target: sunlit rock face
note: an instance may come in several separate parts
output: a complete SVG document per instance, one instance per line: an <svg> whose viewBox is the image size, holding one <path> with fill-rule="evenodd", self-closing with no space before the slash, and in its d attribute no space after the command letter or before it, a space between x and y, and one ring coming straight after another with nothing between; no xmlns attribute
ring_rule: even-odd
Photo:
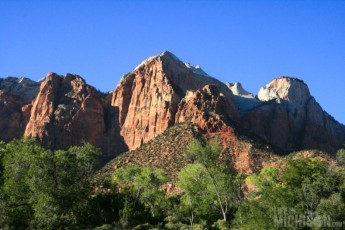
<svg viewBox="0 0 345 230"><path fill-rule="evenodd" d="M64 149L74 145L79 145L88 142L102 149L105 154L115 154L125 150L125 145L121 143L121 139L118 134L119 130L110 122L112 119L106 116L116 116L116 111L111 111L110 104L110 100L104 95L88 85L79 75L68 74L64 77L50 72L42 83L38 94L36 98L33 102L29 121L26 127L24 136L38 137L44 141L50 147L56 149Z"/></svg>
<svg viewBox="0 0 345 230"><path fill-rule="evenodd" d="M257 140L286 152L304 149L319 149L333 154L345 141L345 128L324 111L311 95L307 85L299 79L288 77L283 77L275 79L261 89L256 96L244 89L241 83L230 83L224 84L208 74L200 67L181 62L175 55L167 51L147 59L131 72L125 75L111 93L102 93L86 83L80 76L72 74L61 76L51 72L41 82L34 82L29 79L8 77L0 80L0 139L7 141L24 136L38 137L52 149L66 148L88 142L100 148L106 156L114 156L125 151L136 149L178 123L195 123L205 138L219 137L223 145L227 150L237 168L244 171L249 168L253 170L254 154L257 158L260 151L254 146ZM243 136L254 138L252 142L241 140Z"/></svg>
<svg viewBox="0 0 345 230"><path fill-rule="evenodd" d="M282 78L277 78L273 80L268 84L260 89L258 96L259 101L268 101L277 99L289 101L292 104L304 105L311 96L308 87L303 81L295 78L287 77L280 77Z"/></svg>
<svg viewBox="0 0 345 230"><path fill-rule="evenodd" d="M180 101L185 97L187 91L194 91L208 84L215 84L223 94L228 102L230 107L232 107L232 117L238 116L232 97L231 91L221 82L209 76L199 68L194 68L182 62L174 55L166 51L156 56L149 58L142 63L132 72L126 75L121 81L113 93L112 106L119 109L121 133L129 149L134 149L160 134L168 128L175 124L175 118Z"/></svg>
<svg viewBox="0 0 345 230"><path fill-rule="evenodd" d="M214 132L222 129L226 127L231 123L232 117L232 109L223 95L219 92L218 88L214 85L207 85L202 88L195 91L188 95L180 102L176 116L176 122L191 122L199 125L204 131L209 132Z"/></svg>

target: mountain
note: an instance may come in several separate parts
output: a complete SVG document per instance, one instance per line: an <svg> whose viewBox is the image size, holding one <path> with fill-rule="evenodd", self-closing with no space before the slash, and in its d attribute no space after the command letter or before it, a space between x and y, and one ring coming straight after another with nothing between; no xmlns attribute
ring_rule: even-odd
<svg viewBox="0 0 345 230"><path fill-rule="evenodd" d="M233 117L237 117L237 111L234 104L231 91L221 82L199 71L197 71L179 60L176 56L171 53L166 51L143 62L132 72L124 76L117 87L113 92L112 105L119 109L119 121L121 133L129 149L132 150L160 134L165 130L175 124L175 115L178 110L179 104L189 91L193 91L199 89L208 84L215 84L226 97L229 104L232 108L231 111Z"/></svg>
<svg viewBox="0 0 345 230"><path fill-rule="evenodd" d="M181 169L185 167L190 162L186 153L188 144L195 140L204 141L211 136L204 135L208 133L202 130L199 126L190 122L179 123L166 130L155 138L144 144L135 150L126 152L108 163L99 171L95 177L95 181L101 181L109 176L118 168L126 166L140 166L144 167L149 166L155 168L164 168L168 176L173 179ZM224 149L222 153L222 159L223 161L232 163L237 170L243 173L250 174L257 171L265 166L275 164L280 158L275 149L259 140L254 140L241 136L229 142L224 133L219 133Z"/></svg>
<svg viewBox="0 0 345 230"><path fill-rule="evenodd" d="M10 93L19 97L20 97L24 104L25 103L30 103L36 96L39 90L40 84L39 82L36 82L30 79L22 77L23 78L10 77L6 77L8 78L0 79L0 90L9 92Z"/></svg>
<svg viewBox="0 0 345 230"><path fill-rule="evenodd" d="M258 135L266 141L275 145L288 152L304 149L319 149L329 153L334 153L344 143L345 137L344 126L338 122L326 112L321 107L310 93L307 85L299 79L287 77L282 77L273 80L259 91L257 97L261 104L254 108L245 112L241 118L241 124L249 132Z"/></svg>
<svg viewBox="0 0 345 230"><path fill-rule="evenodd" d="M38 137L54 149L59 148L65 149L73 145L79 145L85 141L101 148L106 155L114 155L126 150L127 148L119 134L119 130L117 121L118 111L110 105L111 100L110 96L97 91L94 87L87 85L84 79L77 75L69 74L63 77L53 73L49 73L41 84L39 92L37 96L32 102L31 114L25 130L24 135Z"/></svg>
<svg viewBox="0 0 345 230"><path fill-rule="evenodd" d="M319 149L332 154L345 143L345 127L325 112L312 96L306 84L301 80L289 77L278 78L261 88L256 96L246 91L240 83L229 83L225 84L210 76L198 66L192 66L179 60L174 54L166 51L144 61L131 72L124 76L113 91L109 93L102 93L86 83L82 77L72 74L61 76L50 72L41 82L35 82L25 78L10 78L0 79L0 139L6 141L24 136L38 137L51 148L56 149L60 148L65 149L72 145L80 145L84 142L88 142L102 149L105 156L112 157L130 150L131 156L144 146L148 146L139 159L145 159L145 152L152 152L163 158L163 146L169 146L169 138L159 142L163 145L149 145L153 140L180 123L193 124L198 127L195 135L204 140L217 136L224 147L224 152L238 170L246 172L253 172L265 159L269 162L275 158L274 153L281 154L304 149Z"/></svg>
<svg viewBox="0 0 345 230"><path fill-rule="evenodd" d="M29 117L30 106L29 104L36 96L39 90L40 83L31 80L27 78L6 77L8 78L0 79L0 140L9 141L16 138L17 139L22 137Z"/></svg>

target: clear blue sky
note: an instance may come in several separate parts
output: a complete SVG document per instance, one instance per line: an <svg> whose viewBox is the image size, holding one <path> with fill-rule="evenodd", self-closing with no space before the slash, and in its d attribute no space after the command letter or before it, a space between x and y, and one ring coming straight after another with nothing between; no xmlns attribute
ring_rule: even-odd
<svg viewBox="0 0 345 230"><path fill-rule="evenodd" d="M81 75L90 84L103 91L111 90L115 88L121 76L135 68L141 61L162 51L169 50L183 61L198 64L208 73L224 82L241 82L246 89L256 94L260 88L276 77L284 75L300 78L308 84L312 94L325 110L341 122L345 123L344 95L345 91L345 0L313 1L230 1L223 0L175 1L107 1L103 0L93 1L62 0L48 1L0 0L0 77L13 76L23 76L38 80L51 71L59 74L74 73Z"/></svg>

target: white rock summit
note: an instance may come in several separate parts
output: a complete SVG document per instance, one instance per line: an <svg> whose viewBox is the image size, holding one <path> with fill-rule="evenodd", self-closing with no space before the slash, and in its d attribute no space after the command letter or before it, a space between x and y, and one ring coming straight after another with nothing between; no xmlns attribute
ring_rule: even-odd
<svg viewBox="0 0 345 230"><path fill-rule="evenodd" d="M227 82L226 84L230 90L231 90L233 94L241 97L248 98L254 98L253 94L248 92L248 91L243 88L241 83L239 82L237 82L234 84Z"/></svg>
<svg viewBox="0 0 345 230"><path fill-rule="evenodd" d="M294 78L283 76L284 77L277 78L272 81L264 87L261 88L257 96L260 101L265 101L276 100L276 99L288 101L291 103L304 103L309 100L311 96L307 85L301 80Z"/></svg>
<svg viewBox="0 0 345 230"><path fill-rule="evenodd" d="M231 91L233 93L235 102L239 110L239 112L243 112L258 106L262 103L256 99L253 94L248 92L248 91L243 88L241 83L237 82L234 84L227 82L226 85Z"/></svg>

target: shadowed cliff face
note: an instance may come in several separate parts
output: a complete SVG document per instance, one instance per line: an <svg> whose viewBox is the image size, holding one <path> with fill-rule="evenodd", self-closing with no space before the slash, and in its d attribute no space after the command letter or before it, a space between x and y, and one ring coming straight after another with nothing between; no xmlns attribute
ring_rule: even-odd
<svg viewBox="0 0 345 230"><path fill-rule="evenodd" d="M133 150L161 134L170 127L178 123L191 122L199 126L203 136L207 138L219 136L224 147L229 153L236 167L242 171L254 170L253 157L259 158L265 151L258 151L249 144L241 144L239 137L243 135L254 137L253 143L261 140L286 152L304 149L319 149L333 154L345 141L345 128L324 111L311 95L307 86L303 81L294 78L284 77L275 79L260 90L256 98L244 89L240 83L226 85L211 77L200 68L182 62L170 52L165 52L144 61L130 73L124 76L112 94L103 94L87 84L80 76L68 74L64 77L51 73L40 83L25 79L12 78L0 79L0 139L6 141L24 136L38 137L52 148L66 148L88 142L102 149L105 155L114 156L127 150Z"/></svg>
<svg viewBox="0 0 345 230"><path fill-rule="evenodd" d="M344 143L345 137L344 126L335 121L330 115L326 113L310 94L308 87L303 81L293 78L283 77L274 80L260 90L257 97L263 103L258 106L244 113L241 119L242 126L250 132L263 138L264 140L273 144L288 152L303 149L319 149L333 154Z"/></svg>
<svg viewBox="0 0 345 230"><path fill-rule="evenodd" d="M26 125L29 118L30 109L31 109L29 104L36 96L40 87L40 83L32 81L32 80L25 78L8 77L0 80L0 140L9 141L15 138L17 139L22 137Z"/></svg>
<svg viewBox="0 0 345 230"><path fill-rule="evenodd" d="M0 89L0 140L9 141L15 138L19 138L21 137L25 127L25 123L23 122L22 107L23 102L20 98L5 91Z"/></svg>
<svg viewBox="0 0 345 230"><path fill-rule="evenodd" d="M39 82L36 82L26 78L6 77L8 78L0 79L0 90L6 91L7 92L20 98L22 103L25 104L31 103L32 100L36 97L39 90L40 84Z"/></svg>

